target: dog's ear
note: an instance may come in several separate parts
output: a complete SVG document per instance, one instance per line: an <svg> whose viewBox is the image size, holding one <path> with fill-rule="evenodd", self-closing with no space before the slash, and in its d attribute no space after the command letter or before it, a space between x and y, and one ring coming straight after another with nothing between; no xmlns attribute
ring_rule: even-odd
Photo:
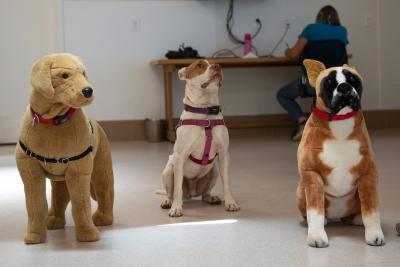
<svg viewBox="0 0 400 267"><path fill-rule="evenodd" d="M31 78L31 85L35 91L36 89L40 94L49 99L53 98L54 96L54 89L52 84L51 75L51 67L52 61L47 58L43 58L45 59L41 59L35 63L32 69Z"/></svg>
<svg viewBox="0 0 400 267"><path fill-rule="evenodd" d="M178 76L180 80L186 80L186 66L185 68L181 68L178 72Z"/></svg>
<svg viewBox="0 0 400 267"><path fill-rule="evenodd" d="M322 71L326 69L325 65L319 61L307 59L303 61L303 63L306 69L309 82L311 86L315 88L316 86L316 82L319 75Z"/></svg>

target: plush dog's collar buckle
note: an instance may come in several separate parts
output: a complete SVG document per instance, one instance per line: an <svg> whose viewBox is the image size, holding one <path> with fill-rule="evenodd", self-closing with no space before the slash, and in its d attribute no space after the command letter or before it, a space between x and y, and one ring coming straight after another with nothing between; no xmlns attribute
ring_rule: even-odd
<svg viewBox="0 0 400 267"><path fill-rule="evenodd" d="M61 158L57 159L57 162L60 163L66 164L70 161L69 160L68 158Z"/></svg>
<svg viewBox="0 0 400 267"><path fill-rule="evenodd" d="M329 113L321 110L314 106L312 109L312 113L318 117L328 121L334 121L345 120L354 117L358 112L359 111L354 111L344 114L339 114L341 115Z"/></svg>

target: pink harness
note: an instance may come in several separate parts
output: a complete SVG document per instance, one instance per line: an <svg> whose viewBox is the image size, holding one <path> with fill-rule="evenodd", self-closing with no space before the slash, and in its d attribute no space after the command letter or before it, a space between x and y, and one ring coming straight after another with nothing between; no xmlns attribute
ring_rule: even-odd
<svg viewBox="0 0 400 267"><path fill-rule="evenodd" d="M188 125L204 127L205 130L206 140L204 149L202 159L197 159L191 155L190 154L189 159L196 163L200 165L206 165L210 164L214 161L215 157L211 159L209 157L210 152L213 138L212 135L212 128L216 126L225 125L224 120L222 119L205 120L201 119L187 119L183 120L179 120L178 125L177 123L176 129L182 126Z"/></svg>

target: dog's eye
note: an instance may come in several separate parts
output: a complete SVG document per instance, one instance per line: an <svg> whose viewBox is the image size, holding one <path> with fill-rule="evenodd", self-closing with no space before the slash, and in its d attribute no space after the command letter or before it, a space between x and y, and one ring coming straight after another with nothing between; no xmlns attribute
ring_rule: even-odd
<svg viewBox="0 0 400 267"><path fill-rule="evenodd" d="M67 73L63 73L62 76L63 79L68 79L69 78L69 74Z"/></svg>
<svg viewBox="0 0 400 267"><path fill-rule="evenodd" d="M328 79L326 80L329 85L332 85L333 83L334 82L330 79Z"/></svg>
<svg viewBox="0 0 400 267"><path fill-rule="evenodd" d="M201 64L197 64L196 68L197 67L198 68L202 68L204 66Z"/></svg>
<svg viewBox="0 0 400 267"><path fill-rule="evenodd" d="M84 74L82 75L86 77L86 72L84 70L82 74Z"/></svg>

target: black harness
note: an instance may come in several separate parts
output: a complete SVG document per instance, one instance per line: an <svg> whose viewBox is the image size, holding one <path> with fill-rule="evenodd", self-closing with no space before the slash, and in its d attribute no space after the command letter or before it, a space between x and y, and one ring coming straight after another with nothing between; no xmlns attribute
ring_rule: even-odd
<svg viewBox="0 0 400 267"><path fill-rule="evenodd" d="M83 158L92 152L93 152L93 146L91 145L83 152L80 154L72 157L66 158L47 158L35 153L29 149L27 147L21 140L19 140L19 144L21 148L25 153L25 154L42 162L47 163L57 163L66 164L72 161L75 161ZM91 133L93 136L94 132L93 127L90 121L89 122L91 130Z"/></svg>

